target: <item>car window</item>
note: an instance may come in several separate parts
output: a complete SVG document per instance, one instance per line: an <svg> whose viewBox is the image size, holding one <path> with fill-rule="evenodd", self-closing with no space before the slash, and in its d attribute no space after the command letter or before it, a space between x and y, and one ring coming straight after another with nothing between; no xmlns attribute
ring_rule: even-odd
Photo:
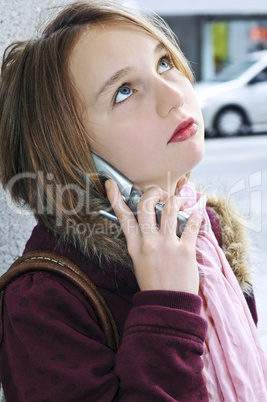
<svg viewBox="0 0 267 402"><path fill-rule="evenodd" d="M254 84L267 82L267 67L266 67L256 75L250 82L250 84Z"/></svg>
<svg viewBox="0 0 267 402"><path fill-rule="evenodd" d="M232 64L226 67L216 76L215 81L220 81L220 82L232 80L237 78L242 74L250 67L256 62L253 60L246 60L241 62Z"/></svg>
<svg viewBox="0 0 267 402"><path fill-rule="evenodd" d="M263 82L267 81L267 66L265 69L260 72L257 76L258 83L259 82Z"/></svg>

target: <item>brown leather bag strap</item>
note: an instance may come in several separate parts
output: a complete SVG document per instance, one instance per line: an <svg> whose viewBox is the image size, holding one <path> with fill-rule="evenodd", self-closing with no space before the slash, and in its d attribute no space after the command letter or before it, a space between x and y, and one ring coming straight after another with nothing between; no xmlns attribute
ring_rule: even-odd
<svg viewBox="0 0 267 402"><path fill-rule="evenodd" d="M119 337L117 327L111 312L105 300L94 283L92 281L77 265L67 258L57 253L46 251L33 251L25 254L14 262L10 267L0 278L0 292L2 293L10 283L18 277L29 272L41 271L54 273L67 279L75 285L81 292L90 304L98 320L99 324L105 335L107 340L107 345L115 351L117 351L119 344Z"/></svg>

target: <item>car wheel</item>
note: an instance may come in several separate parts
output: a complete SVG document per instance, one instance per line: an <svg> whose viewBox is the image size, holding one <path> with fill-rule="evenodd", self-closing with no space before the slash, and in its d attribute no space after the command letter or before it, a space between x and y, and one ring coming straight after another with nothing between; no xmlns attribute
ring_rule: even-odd
<svg viewBox="0 0 267 402"><path fill-rule="evenodd" d="M222 136L233 136L241 134L245 134L249 132L249 125L244 113L240 110L233 108L227 108L220 112L217 117L215 121L215 128L218 134Z"/></svg>

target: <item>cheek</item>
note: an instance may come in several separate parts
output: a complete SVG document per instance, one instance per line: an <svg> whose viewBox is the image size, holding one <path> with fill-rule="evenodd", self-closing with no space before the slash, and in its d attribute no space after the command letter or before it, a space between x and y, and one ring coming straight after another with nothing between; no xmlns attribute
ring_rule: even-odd
<svg viewBox="0 0 267 402"><path fill-rule="evenodd" d="M198 110L199 110L199 105L194 91L193 86L189 83L188 82L186 91L187 95L187 98L190 102L191 105Z"/></svg>
<svg viewBox="0 0 267 402"><path fill-rule="evenodd" d="M136 123L136 118L133 122L130 120L117 122L98 119L98 123L87 123L86 128L89 136L89 140L93 151L94 151L113 165L124 174L128 177L133 170L134 166L138 166L138 161L139 151L143 151L144 138L140 129Z"/></svg>
<svg viewBox="0 0 267 402"><path fill-rule="evenodd" d="M127 147L128 148L132 148L133 152L138 148L142 149L146 140L146 135L152 131L151 125L148 119L143 117L140 113L135 113L134 116L130 116L126 112L123 117L123 111L120 118L113 122L110 120L106 126L106 130L109 135L109 139L112 143L116 143L119 148Z"/></svg>

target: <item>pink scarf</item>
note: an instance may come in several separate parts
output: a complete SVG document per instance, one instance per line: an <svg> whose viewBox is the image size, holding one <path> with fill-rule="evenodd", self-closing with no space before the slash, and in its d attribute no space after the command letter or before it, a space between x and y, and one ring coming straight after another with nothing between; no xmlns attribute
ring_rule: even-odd
<svg viewBox="0 0 267 402"><path fill-rule="evenodd" d="M205 345L205 350L203 358L204 364L204 374L209 395L211 401L241 402L267 402L267 363L260 344L259 335L240 287L234 274L210 227L210 222L205 208L206 204L206 199L204 195L197 192L191 183L187 183L179 192L184 204L185 209L190 215L195 209L202 210L204 217L196 246L198 267L200 275L200 289L199 294L203 300L202 314L208 322L209 329Z"/></svg>

